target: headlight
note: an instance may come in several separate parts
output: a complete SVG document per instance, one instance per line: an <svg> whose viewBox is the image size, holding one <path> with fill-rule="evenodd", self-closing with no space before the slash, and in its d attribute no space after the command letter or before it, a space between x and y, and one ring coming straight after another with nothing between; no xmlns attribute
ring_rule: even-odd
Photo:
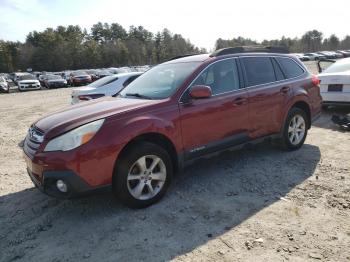
<svg viewBox="0 0 350 262"><path fill-rule="evenodd" d="M80 146L86 143L91 140L98 131L102 125L105 119L101 119L84 125L74 129L66 133L51 140L46 146L44 152L56 151L66 151L71 150Z"/></svg>

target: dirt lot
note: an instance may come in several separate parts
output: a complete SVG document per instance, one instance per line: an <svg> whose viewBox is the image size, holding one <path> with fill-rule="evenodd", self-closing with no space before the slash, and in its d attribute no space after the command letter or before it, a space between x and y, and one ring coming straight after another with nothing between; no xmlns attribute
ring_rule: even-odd
<svg viewBox="0 0 350 262"><path fill-rule="evenodd" d="M30 124L38 118L69 103L70 89L38 91L0 95L0 261L163 261L167 260L186 261L350 261L350 134L338 130L330 121L332 111L324 112L321 119L311 128L305 145L297 152L284 152L268 144L262 144L252 149L223 154L219 157L196 163L177 176L167 195L159 204L143 210L133 210L123 207L108 193L72 200L57 200L44 195L34 188L26 173L21 151L16 145L23 139ZM350 113L350 108L336 111L340 113Z"/></svg>

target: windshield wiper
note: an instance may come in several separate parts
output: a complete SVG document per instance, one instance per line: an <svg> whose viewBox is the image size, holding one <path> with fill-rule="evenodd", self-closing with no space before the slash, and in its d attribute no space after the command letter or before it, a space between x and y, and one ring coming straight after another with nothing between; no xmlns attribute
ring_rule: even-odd
<svg viewBox="0 0 350 262"><path fill-rule="evenodd" d="M138 98L149 99L151 100L152 98L148 96L143 95L138 93L126 93L125 96L133 96Z"/></svg>

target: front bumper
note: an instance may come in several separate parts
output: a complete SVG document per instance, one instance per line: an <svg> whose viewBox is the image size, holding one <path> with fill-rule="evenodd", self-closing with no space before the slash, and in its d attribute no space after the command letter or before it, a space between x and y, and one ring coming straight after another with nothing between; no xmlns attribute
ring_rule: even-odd
<svg viewBox="0 0 350 262"><path fill-rule="evenodd" d="M48 195L53 197L60 198L70 198L85 193L95 190L89 186L89 185L73 172L68 170L66 171L44 171L42 175L42 180L39 180L37 176L28 168L27 169L28 175L34 184L39 190ZM56 184L57 180L62 180L66 184L68 189L66 193L62 192L57 189Z"/></svg>

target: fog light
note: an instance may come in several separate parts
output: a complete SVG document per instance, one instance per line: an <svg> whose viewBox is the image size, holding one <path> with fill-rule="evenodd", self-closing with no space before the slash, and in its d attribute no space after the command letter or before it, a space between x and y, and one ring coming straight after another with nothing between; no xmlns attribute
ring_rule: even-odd
<svg viewBox="0 0 350 262"><path fill-rule="evenodd" d="M67 191L67 187L66 183L63 183L65 182L61 180L57 180L56 185L58 190L64 193L68 192Z"/></svg>

